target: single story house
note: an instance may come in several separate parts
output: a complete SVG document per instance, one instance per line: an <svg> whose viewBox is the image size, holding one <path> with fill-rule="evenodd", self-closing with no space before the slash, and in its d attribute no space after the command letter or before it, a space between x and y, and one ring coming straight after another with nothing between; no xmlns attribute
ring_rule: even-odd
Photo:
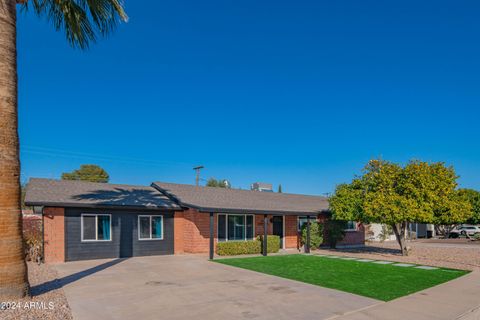
<svg viewBox="0 0 480 320"><path fill-rule="evenodd" d="M209 253L212 259L217 241L240 241L252 239L259 235L271 234L280 236L282 249L299 248L299 230L308 219L324 221L328 215L328 201L325 197L291 194L205 187L191 185L155 182L148 186L140 186L33 178L29 181L26 192L26 205L33 206L35 211L42 213L43 223L44 256L46 262L59 262L101 258L111 258L153 255L193 253ZM362 224L350 223L345 238L339 245L348 246L364 245L364 230Z"/></svg>
<svg viewBox="0 0 480 320"><path fill-rule="evenodd" d="M396 238L391 227L385 224L374 223L364 225L366 241L396 241ZM435 228L435 224L415 223L408 223L408 230L407 239L431 238L436 236Z"/></svg>

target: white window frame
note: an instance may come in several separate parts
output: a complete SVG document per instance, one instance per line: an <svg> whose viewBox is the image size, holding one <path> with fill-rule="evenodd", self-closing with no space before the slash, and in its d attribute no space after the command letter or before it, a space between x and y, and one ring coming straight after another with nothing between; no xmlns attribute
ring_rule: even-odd
<svg viewBox="0 0 480 320"><path fill-rule="evenodd" d="M111 214L99 213L100 214L92 213L84 213L82 214L81 215L81 242L107 242L112 241L112 233L113 235L112 228L112 216ZM109 226L110 230L109 235L110 235L110 239L98 239L98 216L108 216L109 218ZM84 221L83 217L85 216L94 216L95 218L95 238L97 239L84 239Z"/></svg>
<svg viewBox="0 0 480 320"><path fill-rule="evenodd" d="M351 222L355 224L355 226L352 230L352 228L348 228L344 229L344 231L349 232L357 231L358 229L358 223L355 221L347 221L347 225L348 227L348 223Z"/></svg>
<svg viewBox="0 0 480 320"><path fill-rule="evenodd" d="M137 222L138 236L138 240L141 241L164 240L164 216L162 215L138 215ZM143 217L149 217L150 238L141 238L140 222L140 218L142 218ZM161 217L161 238L153 238L152 235L152 218L154 217Z"/></svg>
<svg viewBox="0 0 480 320"><path fill-rule="evenodd" d="M303 216L297 216L297 232L301 232L302 231L300 226L299 225L300 219L303 218L307 219L307 223L308 221L313 222L318 222L318 216L316 215L310 215L310 219L308 219L306 215L301 215Z"/></svg>
<svg viewBox="0 0 480 320"><path fill-rule="evenodd" d="M254 240L256 236L255 229L255 215L253 214L236 214L218 213L217 216L217 241L221 242L236 241L245 241ZM242 240L228 240L228 216L245 216L245 224L244 239ZM225 240L219 240L218 235L218 227L219 225L218 220L220 215L224 215L225 217ZM252 238L248 238L246 237L247 231L247 222L246 217L248 216L252 216L252 226L253 230Z"/></svg>

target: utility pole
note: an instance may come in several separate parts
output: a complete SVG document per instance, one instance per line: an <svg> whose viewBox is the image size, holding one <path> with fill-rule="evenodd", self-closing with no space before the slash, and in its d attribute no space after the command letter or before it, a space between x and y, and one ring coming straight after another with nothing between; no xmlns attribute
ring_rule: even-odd
<svg viewBox="0 0 480 320"><path fill-rule="evenodd" d="M196 186L199 186L200 174L200 170L204 168L204 166L198 166L193 168L193 170L197 171L196 172Z"/></svg>

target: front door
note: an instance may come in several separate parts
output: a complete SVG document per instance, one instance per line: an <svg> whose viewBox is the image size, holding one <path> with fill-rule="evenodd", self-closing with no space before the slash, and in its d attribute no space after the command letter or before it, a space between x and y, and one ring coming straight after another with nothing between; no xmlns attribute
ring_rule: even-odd
<svg viewBox="0 0 480 320"><path fill-rule="evenodd" d="M273 216L273 235L276 235L280 237L280 248L283 248L283 238L284 234L283 225L283 216Z"/></svg>

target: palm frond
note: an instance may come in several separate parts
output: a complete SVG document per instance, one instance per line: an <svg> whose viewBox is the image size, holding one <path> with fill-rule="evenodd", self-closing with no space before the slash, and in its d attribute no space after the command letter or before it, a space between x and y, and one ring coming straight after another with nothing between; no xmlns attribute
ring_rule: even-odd
<svg viewBox="0 0 480 320"><path fill-rule="evenodd" d="M95 42L98 35L105 36L112 32L120 21L126 22L129 19L124 10L122 1L117 0L31 0L34 11L38 16L45 16L53 25L56 30L62 30L65 32L67 39L72 46L84 49L88 48L90 43ZM28 10L29 2L22 4L24 10Z"/></svg>

